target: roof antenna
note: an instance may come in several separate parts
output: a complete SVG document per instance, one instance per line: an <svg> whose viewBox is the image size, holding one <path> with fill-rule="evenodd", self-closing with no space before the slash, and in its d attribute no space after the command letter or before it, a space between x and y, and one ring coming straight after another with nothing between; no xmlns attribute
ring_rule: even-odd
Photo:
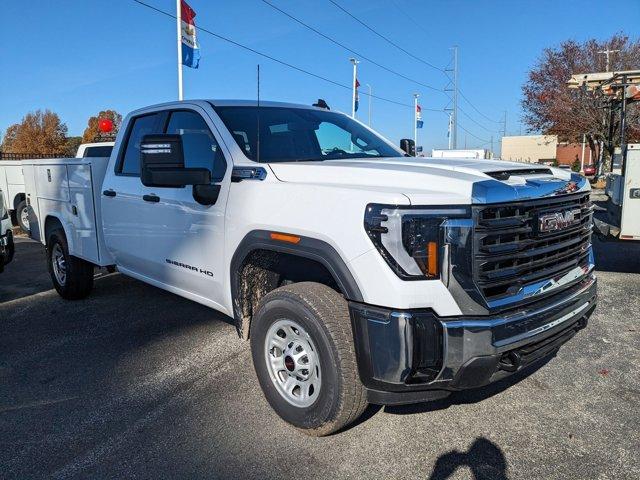
<svg viewBox="0 0 640 480"><path fill-rule="evenodd" d="M257 64L257 149L257 162L260 163L260 66L261 65Z"/></svg>

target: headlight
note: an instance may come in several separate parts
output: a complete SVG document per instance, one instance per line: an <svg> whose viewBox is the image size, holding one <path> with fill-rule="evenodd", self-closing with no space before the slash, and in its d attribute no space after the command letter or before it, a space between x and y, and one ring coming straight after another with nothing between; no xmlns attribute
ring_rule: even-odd
<svg viewBox="0 0 640 480"><path fill-rule="evenodd" d="M448 219L455 218L470 217L469 207L404 207L374 204L369 204L366 209L364 223L365 229L377 249L395 273L404 280L419 280L440 278L440 269L443 240L443 226Z"/></svg>

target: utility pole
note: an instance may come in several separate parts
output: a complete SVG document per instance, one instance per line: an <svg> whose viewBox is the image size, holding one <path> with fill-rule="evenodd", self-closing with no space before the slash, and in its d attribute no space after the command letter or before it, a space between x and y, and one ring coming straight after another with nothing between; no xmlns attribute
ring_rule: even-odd
<svg viewBox="0 0 640 480"><path fill-rule="evenodd" d="M451 150L452 148L452 114L450 111L449 115L448 132L448 149Z"/></svg>
<svg viewBox="0 0 640 480"><path fill-rule="evenodd" d="M353 70L352 93L352 118L355 118L356 106L357 90L356 86L357 80L357 64L360 62L354 58L350 58L350 61L353 65Z"/></svg>
<svg viewBox="0 0 640 480"><path fill-rule="evenodd" d="M492 159L493 157L493 150L494 146L493 139L494 138L492 134L490 141L490 155Z"/></svg>
<svg viewBox="0 0 640 480"><path fill-rule="evenodd" d="M372 92L372 88L370 84L366 84L366 85L368 88L369 93L368 104L368 125L370 128L371 124L371 112Z"/></svg>
<svg viewBox="0 0 640 480"><path fill-rule="evenodd" d="M503 124L503 137L506 136L507 130L507 112L505 109L504 113Z"/></svg>
<svg viewBox="0 0 640 480"><path fill-rule="evenodd" d="M445 91L452 91L452 101L453 105L451 109L451 121L450 148L457 149L457 121L458 99L458 47L456 46L450 47L453 51L453 69L446 69L445 72L453 72L453 88L445 88Z"/></svg>
<svg viewBox="0 0 640 480"><path fill-rule="evenodd" d="M602 51L598 51L597 53L606 56L606 67L605 71L608 72L610 71L610 55L613 53L621 52L620 51L619 49L613 50L607 48L607 49Z"/></svg>
<svg viewBox="0 0 640 480"><path fill-rule="evenodd" d="M417 155L417 148L418 144L417 139L417 120L418 104L418 100L419 94L415 93L414 94L414 117L413 121L414 131L414 146L416 150L416 157Z"/></svg>

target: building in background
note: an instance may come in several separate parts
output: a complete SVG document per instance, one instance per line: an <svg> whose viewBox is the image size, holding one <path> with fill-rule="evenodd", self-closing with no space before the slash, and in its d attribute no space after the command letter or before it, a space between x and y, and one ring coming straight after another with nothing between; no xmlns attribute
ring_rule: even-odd
<svg viewBox="0 0 640 480"><path fill-rule="evenodd" d="M529 135L525 136L506 136L502 138L501 160L547 164L554 164L571 166L576 160L582 164L582 144L559 142L557 135ZM588 145L586 145L584 151L585 158L584 165L589 165L593 163L591 157L591 152Z"/></svg>
<svg viewBox="0 0 640 480"><path fill-rule="evenodd" d="M552 163L556 158L558 139L556 135L530 135L526 136L504 136L502 139L501 160L535 163Z"/></svg>
<svg viewBox="0 0 640 480"><path fill-rule="evenodd" d="M486 149L441 149L443 150L433 149L431 157L434 158L461 158L484 159L489 159L493 157L491 152Z"/></svg>

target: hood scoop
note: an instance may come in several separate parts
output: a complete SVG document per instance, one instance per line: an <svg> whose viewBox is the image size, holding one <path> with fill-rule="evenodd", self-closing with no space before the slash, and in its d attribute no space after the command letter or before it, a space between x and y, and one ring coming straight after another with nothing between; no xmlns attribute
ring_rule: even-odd
<svg viewBox="0 0 640 480"><path fill-rule="evenodd" d="M554 173L548 168L531 168L527 169L521 169L501 170L497 171L485 172L488 176L500 181L504 181L509 180L511 176L515 176L522 177L534 175L551 175Z"/></svg>

